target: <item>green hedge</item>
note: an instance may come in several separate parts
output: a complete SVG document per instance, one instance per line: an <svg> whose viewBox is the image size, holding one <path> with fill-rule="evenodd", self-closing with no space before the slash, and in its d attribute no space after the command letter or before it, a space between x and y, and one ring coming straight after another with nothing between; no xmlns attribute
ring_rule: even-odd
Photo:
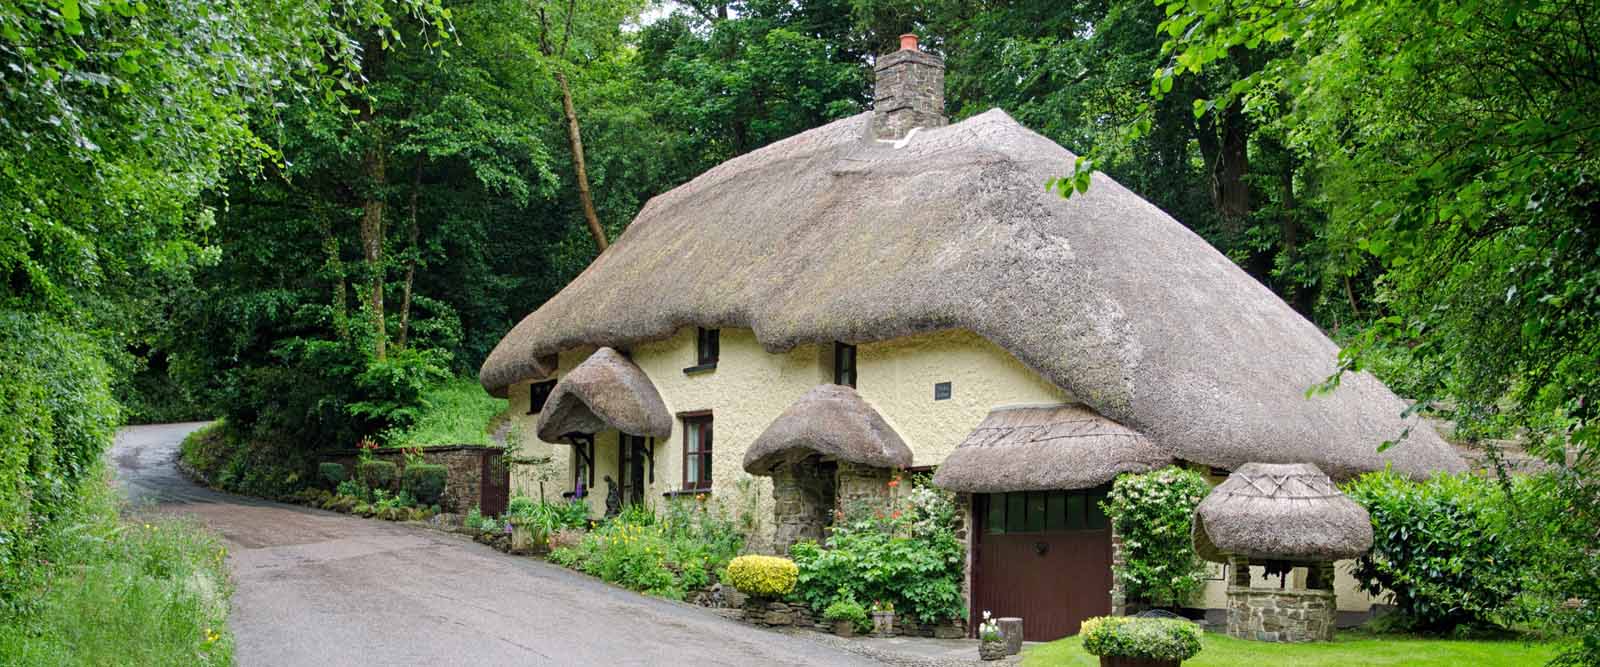
<svg viewBox="0 0 1600 667"><path fill-rule="evenodd" d="M324 462L319 464L318 468L320 477L327 485L329 489L337 488L338 484L348 479L348 472L344 465L334 462Z"/></svg>
<svg viewBox="0 0 1600 667"><path fill-rule="evenodd" d="M447 471L444 466L432 464L413 464L407 466L404 471L403 488L408 491L420 504L426 506L438 503L447 485Z"/></svg>
<svg viewBox="0 0 1600 667"><path fill-rule="evenodd" d="M357 464L357 475L359 480L368 487L374 489L390 489L396 480L398 468L395 463L389 461L374 460L370 461L364 461Z"/></svg>
<svg viewBox="0 0 1600 667"><path fill-rule="evenodd" d="M1201 636L1198 627L1190 621L1175 619L1102 616L1088 619L1081 624L1083 648L1092 655L1182 661L1191 658L1201 650Z"/></svg>

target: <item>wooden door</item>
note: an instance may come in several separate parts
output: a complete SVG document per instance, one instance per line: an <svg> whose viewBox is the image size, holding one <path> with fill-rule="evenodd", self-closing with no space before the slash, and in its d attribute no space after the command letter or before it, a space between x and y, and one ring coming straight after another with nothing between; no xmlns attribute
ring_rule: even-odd
<svg viewBox="0 0 1600 667"><path fill-rule="evenodd" d="M1111 565L1110 529L1097 503L1105 497L1103 488L1089 491L1057 491L979 495L974 497L975 541L973 569L972 618L978 620L985 609L997 617L1022 617L1025 640L1048 641L1077 633L1083 619L1110 613Z"/></svg>

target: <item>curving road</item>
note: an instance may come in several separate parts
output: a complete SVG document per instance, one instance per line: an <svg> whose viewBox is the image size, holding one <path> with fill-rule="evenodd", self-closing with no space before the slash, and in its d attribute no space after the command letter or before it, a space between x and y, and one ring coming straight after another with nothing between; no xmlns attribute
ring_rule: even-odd
<svg viewBox="0 0 1600 667"><path fill-rule="evenodd" d="M122 484L134 502L153 502L160 511L195 515L224 536L237 590L231 620L240 665L296 666L373 665L862 665L879 663L804 638L751 628L694 606L641 596L536 560L509 556L456 535L216 492L190 482L175 469L180 439L204 423L128 427L120 432L111 454Z"/></svg>

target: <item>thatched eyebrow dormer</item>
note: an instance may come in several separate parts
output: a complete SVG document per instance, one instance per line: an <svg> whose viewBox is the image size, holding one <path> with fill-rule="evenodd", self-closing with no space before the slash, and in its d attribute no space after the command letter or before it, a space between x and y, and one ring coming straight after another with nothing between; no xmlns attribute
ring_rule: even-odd
<svg viewBox="0 0 1600 667"><path fill-rule="evenodd" d="M1321 331L1186 227L1100 173L1087 193L1065 200L1043 188L1047 179L1071 172L1075 156L996 110L948 126L922 128L899 146L869 138L870 112L828 124L726 162L649 202L617 242L572 283L513 329L485 361L480 379L491 392L529 379L528 370L539 357L581 346L622 346L662 339L687 326L750 328L769 352L835 341L865 343L948 329L965 329L988 339L1101 415L1136 431L1170 457L1232 470L1249 461L1313 462L1338 479L1392 465L1410 476L1465 469L1462 460L1426 424L1414 423L1408 440L1380 454L1378 445L1403 433L1405 404L1368 373L1349 374L1332 394L1306 398L1305 389L1334 373L1338 349Z"/></svg>

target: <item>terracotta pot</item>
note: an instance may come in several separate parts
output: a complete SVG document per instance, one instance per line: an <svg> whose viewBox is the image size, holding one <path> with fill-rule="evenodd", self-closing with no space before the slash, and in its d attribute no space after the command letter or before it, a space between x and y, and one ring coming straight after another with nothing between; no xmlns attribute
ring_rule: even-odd
<svg viewBox="0 0 1600 667"><path fill-rule="evenodd" d="M986 661L993 661L1003 659L1008 655L1005 641L1003 640L985 640L980 642L979 649L979 655L981 660Z"/></svg>
<svg viewBox="0 0 1600 667"><path fill-rule="evenodd" d="M1179 667L1181 661L1156 659L1140 657L1116 656L1100 656L1100 667Z"/></svg>
<svg viewBox="0 0 1600 667"><path fill-rule="evenodd" d="M833 622L833 630L836 635L843 637L855 637L856 635L854 622L847 620L838 620Z"/></svg>

